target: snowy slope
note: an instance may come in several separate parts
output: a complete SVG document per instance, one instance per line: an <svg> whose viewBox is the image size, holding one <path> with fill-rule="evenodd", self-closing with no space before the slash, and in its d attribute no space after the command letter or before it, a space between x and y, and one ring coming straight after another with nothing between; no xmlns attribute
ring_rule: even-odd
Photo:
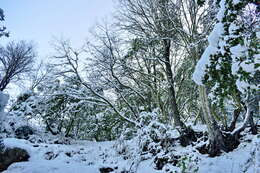
<svg viewBox="0 0 260 173"><path fill-rule="evenodd" d="M114 168L116 172L121 172L125 170L130 170L132 165L131 160L125 160L118 155L114 149L114 142L100 142L80 141L76 143L71 145L49 144L37 144L36 146L28 141L19 139L12 138L8 138L4 140L4 144L8 147L19 147L27 150L31 157L28 162L22 162L13 164L3 173L47 173L45 172L54 173L75 173L79 172L94 173L100 173L99 168L105 167L110 167ZM140 172L158 172L160 171L155 171L151 165L151 161L145 161L144 164L140 165Z"/></svg>
<svg viewBox="0 0 260 173"><path fill-rule="evenodd" d="M49 144L33 144L28 141L14 138L8 138L4 140L5 145L9 147L19 147L27 150L31 157L28 162L22 162L13 164L3 173L79 173L83 172L88 173L100 173L99 168L105 167L109 167L113 168L115 173L119 173L123 171L131 171L139 173L162 173L166 171L155 170L152 159L145 160L139 163L137 168L134 168L132 159L123 159L116 151L114 146L116 142L101 142L79 141L71 145ZM195 155L199 158L198 165L199 168L198 173L260 173L260 138L256 136L250 136L244 141L248 141L240 144L236 150L232 152L223 154L222 156L211 158L207 157L207 155L202 155L195 151L191 146L186 148L180 147L176 148L176 154L191 155ZM174 170L181 170L179 169L171 168Z"/></svg>
<svg viewBox="0 0 260 173"><path fill-rule="evenodd" d="M9 147L19 147L27 150L31 157L28 162L16 163L10 166L8 170L4 173L44 173L49 172L58 173L63 172L61 173L82 172L84 169L84 172L96 173L100 172L98 168L104 166L103 161L104 156L102 156L103 152L108 148L111 147L111 143L107 142L98 143L94 142L81 142L81 144L68 145L50 144L38 144L39 146L35 147L29 142L25 140L20 140L12 138L4 140L5 145Z"/></svg>

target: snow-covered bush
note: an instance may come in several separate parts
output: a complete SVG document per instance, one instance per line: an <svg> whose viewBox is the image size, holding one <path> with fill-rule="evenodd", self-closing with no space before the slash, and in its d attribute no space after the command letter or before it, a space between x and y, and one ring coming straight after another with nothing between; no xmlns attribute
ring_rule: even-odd
<svg viewBox="0 0 260 173"><path fill-rule="evenodd" d="M141 112L139 118L140 127L133 128L124 130L125 131L117 141L114 146L118 154L126 160L131 160L133 164L133 167L138 167L141 162L145 160L152 160L153 164L152 165L154 169L158 170L162 170L168 173L196 173L198 170L198 166L195 165L199 162L196 155L191 153L186 153L184 157L184 155L181 151L177 151L175 147L179 147L179 139L180 135L179 132L170 125L165 124L161 122L159 114L157 110L152 111L154 112ZM129 133L134 133L133 138L127 139Z"/></svg>
<svg viewBox="0 0 260 173"><path fill-rule="evenodd" d="M170 127L155 120L153 120L146 126L137 131L139 140L139 145L142 151L145 152L150 153L154 155L161 152L166 151L170 148L168 147L172 147L173 137L171 133L171 129Z"/></svg>
<svg viewBox="0 0 260 173"><path fill-rule="evenodd" d="M10 109L10 111L11 113L16 115L17 116L23 116L25 118L29 119L34 118L35 114L36 114L35 111L34 111L38 103L36 102L40 100L37 98L37 94L31 90L27 90L19 95L17 97L16 101L15 101Z"/></svg>
<svg viewBox="0 0 260 173"><path fill-rule="evenodd" d="M5 116L5 114L4 109L8 101L9 97L8 95L3 93L4 92L0 92L0 152L4 147L2 143L2 133L1 135L3 128L3 124Z"/></svg>
<svg viewBox="0 0 260 173"><path fill-rule="evenodd" d="M81 86L82 85L72 78L68 79L50 78L51 79L40 85L36 91L27 91L19 96L10 109L9 119L5 122L12 125L9 127L9 131L13 131L18 128L15 119L19 119L19 122L25 122L22 125L34 124L38 126L37 128L44 129L53 135L57 135L65 137L70 137L76 139L84 139L100 141L107 140L112 140L118 138L120 135L123 127L128 126L128 123L118 116L109 108L98 103L95 103L95 97L89 92Z"/></svg>
<svg viewBox="0 0 260 173"><path fill-rule="evenodd" d="M123 155L127 158L138 158L137 161L144 160L156 157L157 155L161 155L168 152L172 149L175 135L174 137L173 129L170 125L164 124L160 122L159 117L160 117L157 110L151 112L141 112L138 120L140 127L134 127L126 128L119 139L116 145L116 148L119 154Z"/></svg>
<svg viewBox="0 0 260 173"><path fill-rule="evenodd" d="M3 93L4 92L0 92L0 125L1 125L4 119L5 114L4 111L6 105L8 101L9 97L8 95Z"/></svg>

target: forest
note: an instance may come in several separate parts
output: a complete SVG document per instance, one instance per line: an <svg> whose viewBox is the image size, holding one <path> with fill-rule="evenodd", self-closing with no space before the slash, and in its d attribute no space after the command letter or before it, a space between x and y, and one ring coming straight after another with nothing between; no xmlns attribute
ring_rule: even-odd
<svg viewBox="0 0 260 173"><path fill-rule="evenodd" d="M15 40L5 44L1 43L1 39L8 37L12 38L12 28L5 28L5 9L0 9L0 172L9 173L41 173L45 172L62 173L82 172L93 173L244 173L260 173L260 49L260 2L256 0L117 0L117 7L112 21L104 21L96 25L92 31L89 38L78 47L74 46L69 39L57 39L52 42L53 51L46 62L37 59L37 47L29 40ZM13 91L8 86L23 83L23 90L13 99L9 98Z"/></svg>

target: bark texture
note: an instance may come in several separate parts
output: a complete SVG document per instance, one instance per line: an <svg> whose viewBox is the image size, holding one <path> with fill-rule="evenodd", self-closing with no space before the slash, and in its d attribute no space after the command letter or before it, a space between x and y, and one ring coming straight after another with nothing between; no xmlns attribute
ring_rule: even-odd
<svg viewBox="0 0 260 173"><path fill-rule="evenodd" d="M231 142L233 138L232 139L232 135L227 135L226 133L224 136L218 125L211 112L210 105L209 103L207 94L206 89L204 86L199 86L199 92L201 103L202 108L203 112L203 117L206 123L208 131L208 136L209 144L207 149L208 153L211 157L218 155L223 151L227 152L233 150L237 144L237 141L233 140L235 141Z"/></svg>

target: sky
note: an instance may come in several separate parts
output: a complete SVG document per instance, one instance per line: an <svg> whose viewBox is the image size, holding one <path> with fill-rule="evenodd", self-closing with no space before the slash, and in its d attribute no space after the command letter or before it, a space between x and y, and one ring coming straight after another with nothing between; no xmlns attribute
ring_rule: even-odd
<svg viewBox="0 0 260 173"><path fill-rule="evenodd" d="M10 37L6 38L2 37L0 44L4 45L10 41L16 41L21 40L32 41L35 45L38 56L37 57L38 61L47 59L53 51L51 44L55 38L60 39L60 38L69 39L73 47L77 47L81 46L89 35L89 30L94 27L97 23L101 23L105 20L111 20L115 5L115 0L0 0L0 8L4 9L5 19L4 25L10 33ZM23 92L23 84L19 83L14 85L10 84L7 91L9 95L14 97L21 92Z"/></svg>
<svg viewBox="0 0 260 173"><path fill-rule="evenodd" d="M23 40L32 41L36 44L36 48L38 52L38 56L42 59L45 59L49 54L52 48L50 43L56 38L70 39L73 46L80 46L88 36L90 30L94 25L103 20L111 18L114 7L114 0L0 0L0 8L4 9L5 19L5 25L10 33L10 37L2 39L0 43L6 43L13 40Z"/></svg>

